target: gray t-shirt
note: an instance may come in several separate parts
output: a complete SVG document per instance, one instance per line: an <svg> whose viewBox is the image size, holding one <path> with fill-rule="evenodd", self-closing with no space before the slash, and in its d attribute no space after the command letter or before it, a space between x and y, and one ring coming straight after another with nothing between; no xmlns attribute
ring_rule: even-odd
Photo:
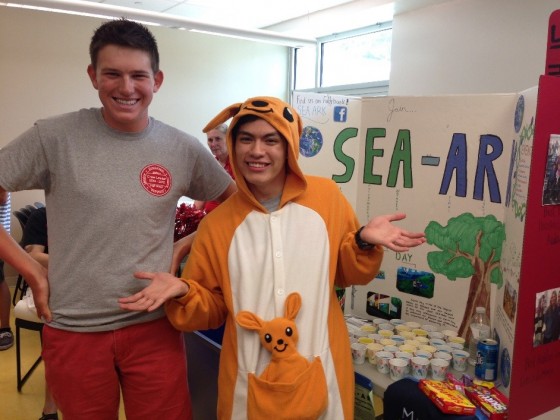
<svg viewBox="0 0 560 420"><path fill-rule="evenodd" d="M106 125L99 109L83 109L76 112L38 121L35 125L0 151L0 186L9 191L44 189L48 212L50 305L54 317L51 326L62 329L87 332L112 330L165 316L161 308L153 313L122 311L116 299L139 292L148 282L133 278L134 271L169 272L172 256L174 219L177 202L182 195L198 200L216 200L232 180L211 154L196 138L151 118L148 127L140 133L126 133L115 131Z"/></svg>

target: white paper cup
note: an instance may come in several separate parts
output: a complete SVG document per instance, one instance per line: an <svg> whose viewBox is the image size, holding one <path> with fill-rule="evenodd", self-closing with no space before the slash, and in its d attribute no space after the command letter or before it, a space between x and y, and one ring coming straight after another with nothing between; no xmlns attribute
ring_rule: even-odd
<svg viewBox="0 0 560 420"><path fill-rule="evenodd" d="M389 366L389 360L393 359L393 354L389 352L384 351L380 351L376 353L376 366L378 371L383 374L388 374L390 369Z"/></svg>
<svg viewBox="0 0 560 420"><path fill-rule="evenodd" d="M453 348L449 345L445 344L443 345L439 345L435 346L438 352L444 352L450 354L453 350Z"/></svg>
<svg viewBox="0 0 560 420"><path fill-rule="evenodd" d="M424 336L417 336L413 339L416 341L420 343L420 345L428 345L429 343L429 338Z"/></svg>
<svg viewBox="0 0 560 420"><path fill-rule="evenodd" d="M429 352L433 354L434 353L437 351L437 348L433 346L427 345L420 345L419 348L419 350L421 350Z"/></svg>
<svg viewBox="0 0 560 420"><path fill-rule="evenodd" d="M451 338L456 337L458 336L458 332L454 330L452 330L446 329L448 330L444 330L440 331L442 332L444 336L446 341L450 341Z"/></svg>
<svg viewBox="0 0 560 420"><path fill-rule="evenodd" d="M373 339L369 337L359 337L358 340L358 342L366 345L369 344L374 343L374 339Z"/></svg>
<svg viewBox="0 0 560 420"><path fill-rule="evenodd" d="M352 343L351 346L351 350L353 362L356 364L363 364L365 361L367 346L364 344L357 342L359 343Z"/></svg>
<svg viewBox="0 0 560 420"><path fill-rule="evenodd" d="M443 359L435 358L430 359L430 365L431 375L434 380L442 381L445 380L446 376L449 366L449 361Z"/></svg>
<svg viewBox="0 0 560 420"><path fill-rule="evenodd" d="M390 323L382 323L384 324L379 324L379 330L390 330L392 335L394 330L394 325Z"/></svg>
<svg viewBox="0 0 560 420"><path fill-rule="evenodd" d="M389 338L383 338L378 342L384 346L395 346L397 343L393 340Z"/></svg>
<svg viewBox="0 0 560 420"><path fill-rule="evenodd" d="M376 353L383 350L383 345L382 345L378 343L372 343L367 345L366 353L366 357L368 358L369 363L373 364L371 365L376 365Z"/></svg>
<svg viewBox="0 0 560 420"><path fill-rule="evenodd" d="M394 318L389 321L392 325L397 326L405 323L404 322L402 319Z"/></svg>
<svg viewBox="0 0 560 420"><path fill-rule="evenodd" d="M452 343L457 343L463 345L464 347L465 343L465 339L459 336L451 336L448 341L450 345Z"/></svg>
<svg viewBox="0 0 560 420"><path fill-rule="evenodd" d="M432 353L424 350L417 350L413 353L416 357L420 357L428 359L428 360L432 358Z"/></svg>
<svg viewBox="0 0 560 420"><path fill-rule="evenodd" d="M452 348L452 351L459 350L464 350L464 345L459 343L454 342L450 342L448 345Z"/></svg>
<svg viewBox="0 0 560 420"><path fill-rule="evenodd" d="M393 330L378 329L378 334L379 334L385 338L389 338L394 334Z"/></svg>
<svg viewBox="0 0 560 420"><path fill-rule="evenodd" d="M434 325L428 324L424 324L423 326L422 324L420 328L427 331L429 333L435 331L437 331L437 327Z"/></svg>
<svg viewBox="0 0 560 420"><path fill-rule="evenodd" d="M444 334L442 332L438 331L432 331L428 332L428 337L431 338L435 338L444 340L445 338Z"/></svg>
<svg viewBox="0 0 560 420"><path fill-rule="evenodd" d="M430 363L429 359L422 357L418 357L416 356L411 359L411 372L413 377L417 379L426 379L428 374Z"/></svg>
<svg viewBox="0 0 560 420"><path fill-rule="evenodd" d="M416 336L412 331L408 330L397 330L401 336L405 338L407 340L411 340L415 338ZM407 328L409 327L404 326Z"/></svg>
<svg viewBox="0 0 560 420"><path fill-rule="evenodd" d="M387 323L387 321L386 319L378 318L374 318L372 321L372 323L377 325L378 327L380 324Z"/></svg>
<svg viewBox="0 0 560 420"><path fill-rule="evenodd" d="M405 322L405 325L409 326L411 329L420 328L421 326L422 325L417 322L411 321L407 322Z"/></svg>
<svg viewBox="0 0 560 420"><path fill-rule="evenodd" d="M399 345L404 344L405 339L406 338L401 335L395 334L390 337L390 339L394 340L396 343L396 345Z"/></svg>
<svg viewBox="0 0 560 420"><path fill-rule="evenodd" d="M438 351L433 354L433 358L438 358L446 360L450 362L451 364L452 357L451 353L449 353L442 351Z"/></svg>
<svg viewBox="0 0 560 420"><path fill-rule="evenodd" d="M399 358L393 358L389 360L390 378L395 381L402 379L405 375L407 370L408 362L407 360Z"/></svg>
<svg viewBox="0 0 560 420"><path fill-rule="evenodd" d="M452 352L452 367L457 371L465 371L467 367L467 361L470 353L464 350L456 350Z"/></svg>
<svg viewBox="0 0 560 420"><path fill-rule="evenodd" d="M437 346L442 345L446 345L446 341L444 339L436 338L432 338L429 340L429 344L437 348Z"/></svg>
<svg viewBox="0 0 560 420"><path fill-rule="evenodd" d="M405 324L398 324L397 326L396 324L395 330L400 333L399 334L406 331L407 332L411 332L411 328Z"/></svg>
<svg viewBox="0 0 560 420"><path fill-rule="evenodd" d="M415 328L411 331L418 337L428 337L428 331L425 330L420 328Z"/></svg>
<svg viewBox="0 0 560 420"><path fill-rule="evenodd" d="M355 329L351 331L350 334L356 338L365 337L369 336L368 335L368 333L359 329Z"/></svg>
<svg viewBox="0 0 560 420"><path fill-rule="evenodd" d="M394 345L387 345L383 347L383 350L392 353L394 355L395 353L399 351L399 347L398 347Z"/></svg>
<svg viewBox="0 0 560 420"><path fill-rule="evenodd" d="M360 328L360 330L365 332L369 334L375 333L377 330L377 326L373 324L365 324L367 325L362 325Z"/></svg>
<svg viewBox="0 0 560 420"><path fill-rule="evenodd" d="M421 345L423 344L416 340L405 340L404 344L406 344L414 347L417 348Z"/></svg>
<svg viewBox="0 0 560 420"><path fill-rule="evenodd" d="M407 344L403 344L399 346L399 351L409 353L413 355L414 353L417 349L415 346Z"/></svg>
<svg viewBox="0 0 560 420"><path fill-rule="evenodd" d="M415 356L413 354L405 351L400 351L395 353L395 358L399 358L405 360L406 360L407 364L406 370L406 374L410 373L410 368L411 362L410 364L411 359Z"/></svg>

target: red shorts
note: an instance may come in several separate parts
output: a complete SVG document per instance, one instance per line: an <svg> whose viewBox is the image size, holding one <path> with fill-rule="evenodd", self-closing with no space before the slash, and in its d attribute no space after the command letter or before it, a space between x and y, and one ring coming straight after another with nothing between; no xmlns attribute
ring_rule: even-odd
<svg viewBox="0 0 560 420"><path fill-rule="evenodd" d="M191 403L187 380L186 354L182 333L174 329L165 317L157 320L106 332L80 333L51 328L46 324L43 331L43 354L47 382L57 404L65 419L118 419L120 396L122 392L126 416L128 420L181 419L192 419Z"/></svg>

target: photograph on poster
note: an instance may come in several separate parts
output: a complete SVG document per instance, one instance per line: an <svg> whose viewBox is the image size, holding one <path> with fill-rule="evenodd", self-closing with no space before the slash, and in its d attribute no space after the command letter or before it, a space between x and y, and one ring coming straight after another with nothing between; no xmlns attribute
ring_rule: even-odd
<svg viewBox="0 0 560 420"><path fill-rule="evenodd" d="M399 267L397 270L397 289L402 292L431 299L434 295L434 289L435 277L433 273L404 267Z"/></svg>
<svg viewBox="0 0 560 420"><path fill-rule="evenodd" d="M517 307L517 299L518 301L517 291L512 285L509 281L506 281L504 293L503 298L503 303L502 303L504 311L512 323L514 321Z"/></svg>
<svg viewBox="0 0 560 420"><path fill-rule="evenodd" d="M550 343L560 339L560 307L558 304L558 294L560 293L560 289L556 288L539 293L536 294L535 311L534 331L533 338L533 347L537 347L541 345Z"/></svg>
<svg viewBox="0 0 560 420"><path fill-rule="evenodd" d="M543 205L552 205L560 203L560 134L552 134L549 141L548 152L546 167L546 171L543 190Z"/></svg>
<svg viewBox="0 0 560 420"><path fill-rule="evenodd" d="M373 292L367 292L367 299L366 312L370 315L377 317L386 319L401 318L402 310L402 301L400 298L379 293Z"/></svg>

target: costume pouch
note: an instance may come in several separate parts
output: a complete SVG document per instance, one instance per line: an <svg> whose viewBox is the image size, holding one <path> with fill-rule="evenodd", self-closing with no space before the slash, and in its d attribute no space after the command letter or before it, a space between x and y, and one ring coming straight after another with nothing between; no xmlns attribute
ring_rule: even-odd
<svg viewBox="0 0 560 420"><path fill-rule="evenodd" d="M252 373L248 374L248 388L247 411L249 420L316 419L326 410L328 400L326 379L320 357L316 357L302 373L297 376L293 382L288 383L272 382L264 380Z"/></svg>

